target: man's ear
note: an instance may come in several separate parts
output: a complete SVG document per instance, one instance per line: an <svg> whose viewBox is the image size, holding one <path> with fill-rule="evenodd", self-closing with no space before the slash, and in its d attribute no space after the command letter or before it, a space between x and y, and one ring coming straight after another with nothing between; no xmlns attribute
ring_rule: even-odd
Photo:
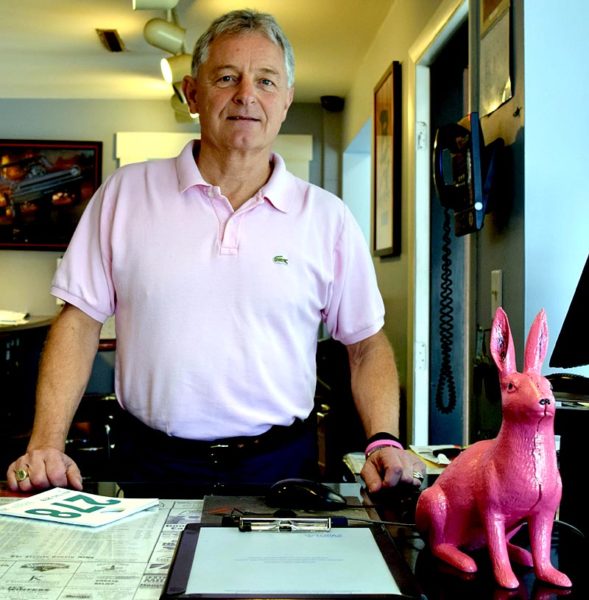
<svg viewBox="0 0 589 600"><path fill-rule="evenodd" d="M187 75L183 78L182 85L182 90L188 106L190 114L198 114L198 108L196 86L196 79L189 75Z"/></svg>
<svg viewBox="0 0 589 600"><path fill-rule="evenodd" d="M283 117L283 121L285 120L289 109L294 99L294 87L290 87L288 90L287 100L285 104L285 108Z"/></svg>

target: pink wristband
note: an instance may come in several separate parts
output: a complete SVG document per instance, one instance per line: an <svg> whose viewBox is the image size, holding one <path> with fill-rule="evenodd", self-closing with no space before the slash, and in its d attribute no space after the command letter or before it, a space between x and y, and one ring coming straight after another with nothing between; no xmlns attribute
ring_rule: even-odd
<svg viewBox="0 0 589 600"><path fill-rule="evenodd" d="M397 441L393 440L386 439L378 440L371 443L366 447L365 453L366 459L376 450L383 447L391 446L402 450L404 449L401 443Z"/></svg>

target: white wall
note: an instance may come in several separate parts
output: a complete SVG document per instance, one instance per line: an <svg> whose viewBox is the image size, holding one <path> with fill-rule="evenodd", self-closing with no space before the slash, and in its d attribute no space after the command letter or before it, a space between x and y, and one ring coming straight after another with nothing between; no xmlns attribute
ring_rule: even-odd
<svg viewBox="0 0 589 600"><path fill-rule="evenodd" d="M364 126L353 141L344 152L342 174L342 198L354 215L363 233L367 243L370 248L371 240L371 189L372 183L371 170L372 166L371 155L371 132L372 120L369 120Z"/></svg>
<svg viewBox="0 0 589 600"><path fill-rule="evenodd" d="M4 139L74 140L103 141L103 179L117 168L114 146L114 131L194 131L196 126L191 123L177 123L168 101L42 100L12 100L2 99L0 103L0 136ZM0 253L0 308L29 312L36 315L53 315L58 311L55 301L48 290L60 252L3 250Z"/></svg>
<svg viewBox="0 0 589 600"><path fill-rule="evenodd" d="M525 78L525 320L526 332L540 308L546 309L550 334L549 358L589 252L588 142L589 138L589 78L587 74L589 4L584 0L567 0L565 8L549 0L524 0ZM570 370L589 377L589 366ZM544 366L546 372L563 370L547 368L548 358ZM580 331L579 343L588 343Z"/></svg>
<svg viewBox="0 0 589 600"><path fill-rule="evenodd" d="M409 202L414 201L407 195L408 152L414 148L408 139L407 112L409 98L407 93L409 50L439 6L442 0L396 0L379 30L355 77L350 93L346 97L346 107L344 115L343 147L347 149L368 121L372 123L373 89L393 60L401 61L402 77L402 142L401 159L402 163L401 254L397 257L375 258L375 268L386 311L385 332L394 347L401 385L405 390L408 377L408 354L412 350L408 348L409 316L410 308L408 304L410 278L409 277L408 232L415 227L409 221ZM407 413L411 416L413 399L408 396ZM408 432L413 425L407 420Z"/></svg>

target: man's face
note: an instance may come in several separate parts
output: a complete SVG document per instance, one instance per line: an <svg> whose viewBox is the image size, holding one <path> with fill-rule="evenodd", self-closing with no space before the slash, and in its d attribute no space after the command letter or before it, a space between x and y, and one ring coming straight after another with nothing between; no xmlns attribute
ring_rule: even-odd
<svg viewBox="0 0 589 600"><path fill-rule="evenodd" d="M294 89L288 87L282 49L259 32L234 35L223 35L213 41L209 48L208 58L201 66L195 79L187 75L184 81L184 90L191 112L199 112L200 118L202 143L224 151L235 150L243 152L269 150L277 135L293 98Z"/></svg>

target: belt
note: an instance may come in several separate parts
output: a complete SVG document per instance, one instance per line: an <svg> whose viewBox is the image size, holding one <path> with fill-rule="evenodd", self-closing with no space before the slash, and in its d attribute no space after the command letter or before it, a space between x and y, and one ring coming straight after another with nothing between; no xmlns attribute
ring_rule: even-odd
<svg viewBox="0 0 589 600"><path fill-rule="evenodd" d="M288 443L301 436L308 431L312 421L311 415L305 420L297 419L289 426L275 425L265 432L257 436L246 436L222 438L209 441L195 440L167 435L163 432L147 426L128 412L124 412L123 422L124 426L123 436L129 435L135 438L142 445L164 451L184 453L192 455L211 456L220 453L234 453L249 454L270 451Z"/></svg>

